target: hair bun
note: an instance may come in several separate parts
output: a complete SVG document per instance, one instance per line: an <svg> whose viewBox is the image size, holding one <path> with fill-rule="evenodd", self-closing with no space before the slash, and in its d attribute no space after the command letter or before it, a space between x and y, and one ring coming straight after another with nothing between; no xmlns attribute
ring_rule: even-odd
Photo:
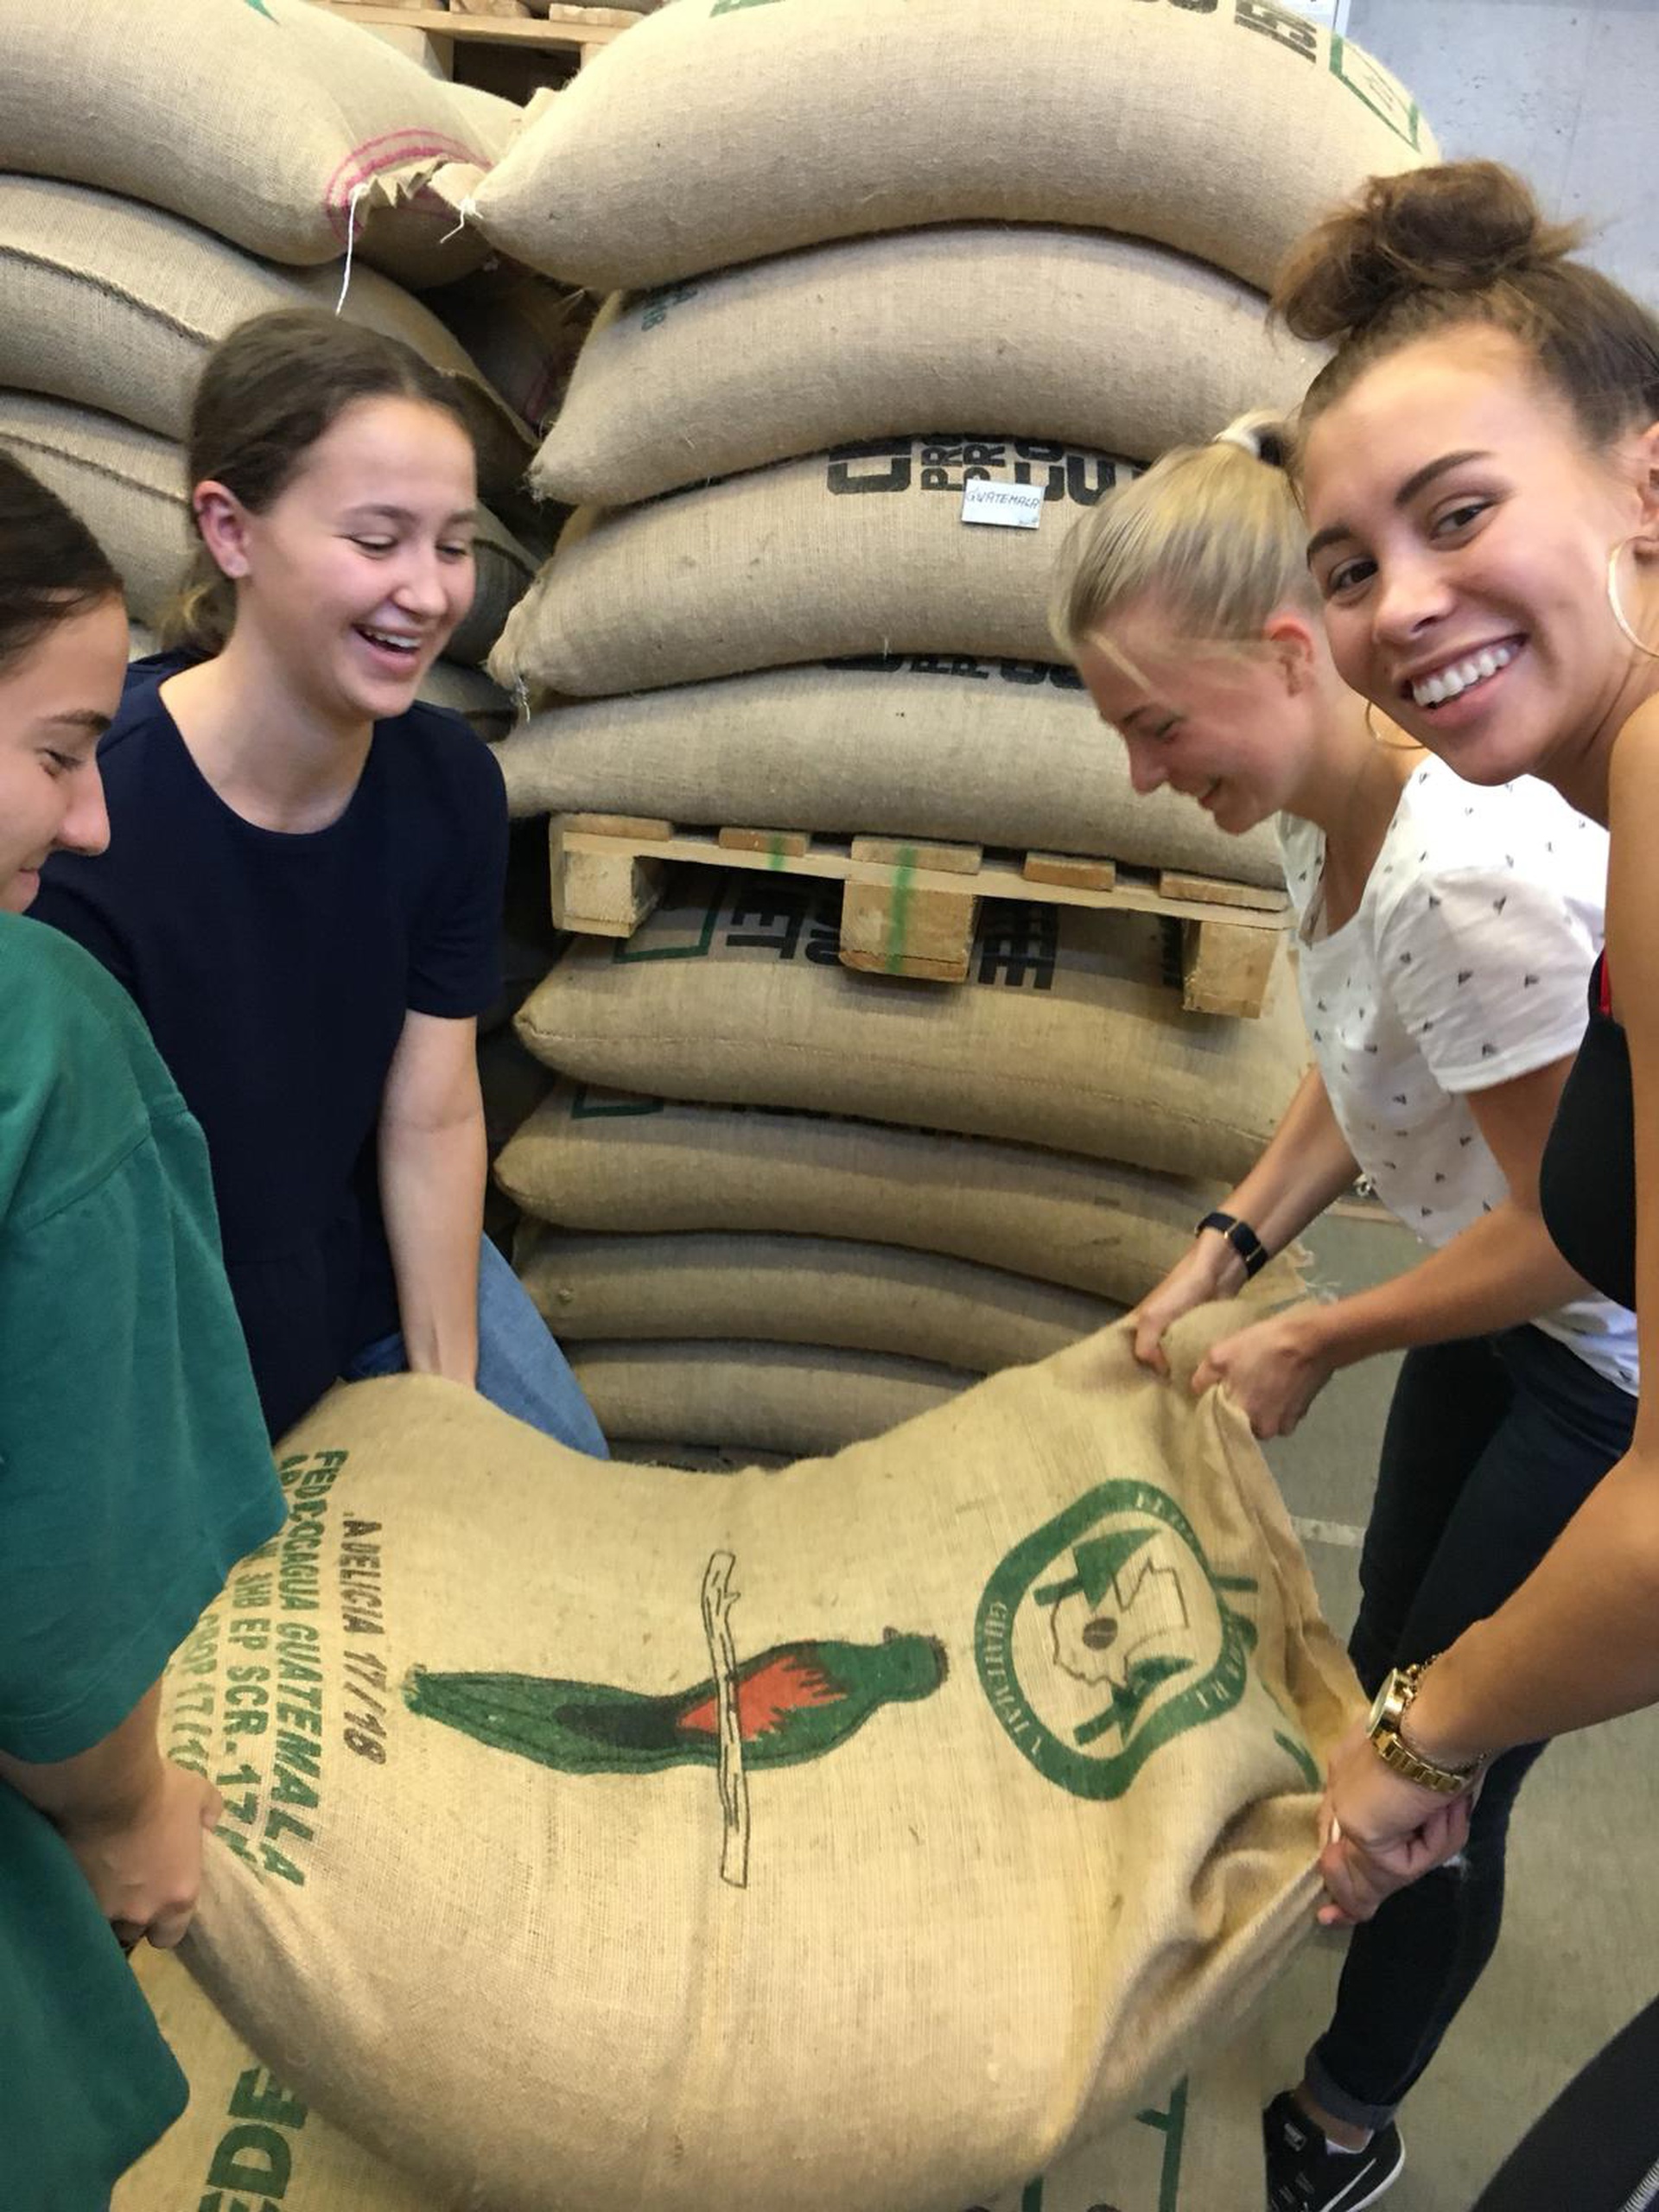
<svg viewBox="0 0 1659 2212"><path fill-rule="evenodd" d="M1476 292L1510 275L1560 262L1580 241L1578 228L1546 223L1525 181L1494 161L1457 162L1368 181L1357 200L1325 219L1292 252L1281 271L1273 295L1273 310L1294 334L1306 340L1339 340L1354 334L1407 294L1423 291Z"/></svg>
<svg viewBox="0 0 1659 2212"><path fill-rule="evenodd" d="M1270 467L1287 468L1294 439L1289 425L1272 410L1257 410L1242 415L1213 435L1210 443L1236 445Z"/></svg>

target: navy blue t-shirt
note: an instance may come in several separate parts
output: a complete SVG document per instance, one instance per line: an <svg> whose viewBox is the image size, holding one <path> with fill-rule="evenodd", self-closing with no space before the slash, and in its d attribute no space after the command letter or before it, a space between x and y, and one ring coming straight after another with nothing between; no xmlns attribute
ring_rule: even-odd
<svg viewBox="0 0 1659 2212"><path fill-rule="evenodd" d="M129 989L208 1143L226 1266L270 1431L276 1437L313 1405L356 1351L398 1326L395 1287L378 1198L377 1129L382 1092L407 1011L460 1019L480 1013L499 993L499 947L507 831L504 785L495 758L459 716L424 705L377 726L361 779L344 813L327 829L302 835L262 830L232 810L201 775L158 690L193 658L175 653L134 664L118 717L99 748L112 833L108 853L94 859L60 854L48 863L32 914L73 936Z"/></svg>

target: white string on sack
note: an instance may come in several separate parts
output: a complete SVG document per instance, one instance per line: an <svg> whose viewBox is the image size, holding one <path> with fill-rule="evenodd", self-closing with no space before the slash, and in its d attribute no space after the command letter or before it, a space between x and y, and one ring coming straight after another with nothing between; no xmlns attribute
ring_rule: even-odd
<svg viewBox="0 0 1659 2212"><path fill-rule="evenodd" d="M451 230L442 235L438 242L441 246L446 245L463 232L469 219L476 219L476 204L474 197L469 196L460 201L457 209L457 219Z"/></svg>
<svg viewBox="0 0 1659 2212"><path fill-rule="evenodd" d="M347 239L341 286L334 312L337 318L342 312L347 295L353 268L357 208L360 199L371 189L370 181L364 181L354 187L350 194L347 205Z"/></svg>

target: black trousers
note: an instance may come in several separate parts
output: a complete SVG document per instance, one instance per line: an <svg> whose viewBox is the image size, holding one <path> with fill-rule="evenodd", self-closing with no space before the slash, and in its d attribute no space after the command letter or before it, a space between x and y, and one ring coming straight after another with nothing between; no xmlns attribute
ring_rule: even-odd
<svg viewBox="0 0 1659 2212"><path fill-rule="evenodd" d="M1532 1571L1598 1482L1628 1448L1637 1402L1554 1338L1529 1325L1498 1335L1410 1351L1403 1363L1385 1431L1376 1500L1361 1558L1362 1608L1349 1646L1363 1685L1373 1694L1393 1665L1427 1661L1500 1606ZM1544 1746L1513 1749L1489 1769L1461 1859L1394 1895L1351 1938L1332 2024L1308 2056L1307 2081L1319 2101L1337 2118L1372 2130L1384 2124L1427 2065L1495 1949L1503 1911L1505 1852L1510 1814L1522 1782Z"/></svg>

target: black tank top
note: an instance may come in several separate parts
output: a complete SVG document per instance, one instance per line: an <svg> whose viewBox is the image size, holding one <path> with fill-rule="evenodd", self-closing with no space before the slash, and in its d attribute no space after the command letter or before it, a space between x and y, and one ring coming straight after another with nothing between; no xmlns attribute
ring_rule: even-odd
<svg viewBox="0 0 1659 2212"><path fill-rule="evenodd" d="M1611 1012L1611 992L1604 953L1591 974L1589 1027L1566 1084L1541 1162L1539 1185L1541 1212L1553 1240L1572 1266L1604 1295L1632 1310L1636 1303L1635 1259L1636 1208L1633 1095L1627 1038Z"/></svg>

